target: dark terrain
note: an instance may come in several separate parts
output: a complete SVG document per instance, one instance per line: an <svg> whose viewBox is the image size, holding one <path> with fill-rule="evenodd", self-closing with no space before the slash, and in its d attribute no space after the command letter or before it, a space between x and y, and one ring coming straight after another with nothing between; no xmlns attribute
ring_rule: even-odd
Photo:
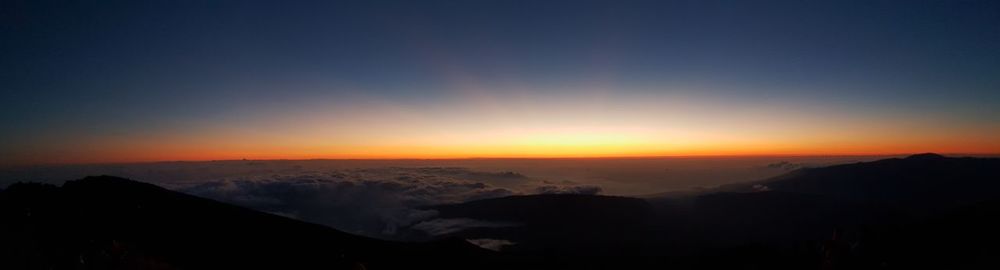
<svg viewBox="0 0 1000 270"><path fill-rule="evenodd" d="M171 191L149 184L108 176L102 176L67 182L61 187L39 184L15 184L0 192L0 228L4 233L4 239L0 245L0 269L318 269L394 269L415 267L436 269L465 267L468 261L487 264L486 251L460 240L425 243L403 243L383 241L353 235L322 226L221 203Z"/></svg>
<svg viewBox="0 0 1000 270"><path fill-rule="evenodd" d="M1000 265L1000 183L1000 158L950 158L929 153L903 158L797 170L783 176L751 183L724 186L699 194L648 199L587 195L542 195L516 196L426 207L438 211L438 218L506 222L517 226L473 228L438 236L424 235L418 230L404 228L404 232L427 241L418 243L391 242L351 235L333 229L169 191L155 186L113 177L94 177L68 182L62 187L37 184L15 184L0 193L0 227L6 235L0 246L0 269L135 269L212 268L469 269L493 268L512 269L615 269L655 267L678 269L998 269ZM504 239L515 243L495 252L475 247L462 239Z"/></svg>
<svg viewBox="0 0 1000 270"><path fill-rule="evenodd" d="M522 223L520 227L484 228L461 231L444 237L508 239L516 244L503 249L505 253L544 257L553 264L578 268L614 268L652 264L681 268L708 269L748 268L753 269L907 269L932 267L945 269L994 268L1000 266L1000 230L1000 171L1000 158L949 158L934 154L921 154L908 157L816 168L800 169L779 177L751 183L723 186L703 193L643 200L613 197L566 195L544 195L512 197L433 207L444 217Z"/></svg>

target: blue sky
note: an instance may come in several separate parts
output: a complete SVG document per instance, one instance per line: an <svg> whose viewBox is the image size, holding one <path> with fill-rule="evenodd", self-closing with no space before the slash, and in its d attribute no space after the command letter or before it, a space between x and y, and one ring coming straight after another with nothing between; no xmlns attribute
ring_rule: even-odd
<svg viewBox="0 0 1000 270"><path fill-rule="evenodd" d="M457 109L485 98L494 106L532 107L524 104L570 100L568 107L553 106L537 111L574 112L597 103L626 110L641 101L685 104L713 108L749 109L772 106L789 108L761 116L780 117L789 111L814 108L815 120L831 113L848 121L925 122L892 134L911 134L930 127L957 130L938 144L968 145L1000 127L1000 3L993 1L337 1L295 2L261 1L81 2L9 1L0 7L0 87L3 93L1 149L43 160L64 150L99 148L107 141L137 141L150 146L156 139L184 143L180 138L240 136L246 130L270 127L284 119L326 115L332 122L393 120L361 110L356 117L337 110L371 103L390 104L428 116L467 114L472 122L483 112ZM355 128L356 137L394 130ZM239 132L227 133L209 127L234 124ZM441 128L467 131L448 121ZM330 135L331 142L345 139ZM729 117L726 112L711 117Z"/></svg>

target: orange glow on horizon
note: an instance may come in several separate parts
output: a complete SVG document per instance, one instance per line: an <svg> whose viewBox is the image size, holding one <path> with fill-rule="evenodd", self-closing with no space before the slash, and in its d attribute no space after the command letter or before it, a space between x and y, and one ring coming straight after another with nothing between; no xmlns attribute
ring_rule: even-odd
<svg viewBox="0 0 1000 270"><path fill-rule="evenodd" d="M538 99L501 106L502 102L475 102L489 97L455 99L441 107L406 106L381 102L358 102L358 107L328 109L320 104L299 110L242 115L238 117L200 122L187 122L182 126L154 126L125 133L83 131L54 134L18 146L11 154L0 157L0 166L14 165L263 159L419 159L640 157L671 156L740 156L891 155L927 152L988 155L1000 153L1000 126L989 123L941 118L914 118L909 116L871 115L861 112L800 105L766 106L731 103L706 98L671 96L667 97L635 97L618 100L604 98L556 99Z"/></svg>
<svg viewBox="0 0 1000 270"><path fill-rule="evenodd" d="M946 147L931 145L848 145L823 148L789 144L727 145L689 144L683 145L629 143L607 144L573 144L549 142L545 143L510 145L392 146L388 145L332 147L280 146L237 149L227 149L207 147L202 148L192 145L181 147L161 147L153 145L127 149L106 149L99 151L79 153L65 153L61 159L28 160L22 164L77 164L173 161L199 161L251 159L256 160L293 159L454 159L477 158L627 158L652 157L743 156L867 156L900 155L927 152L935 152L945 154L962 154L991 155L1000 153L1000 145L950 145Z"/></svg>

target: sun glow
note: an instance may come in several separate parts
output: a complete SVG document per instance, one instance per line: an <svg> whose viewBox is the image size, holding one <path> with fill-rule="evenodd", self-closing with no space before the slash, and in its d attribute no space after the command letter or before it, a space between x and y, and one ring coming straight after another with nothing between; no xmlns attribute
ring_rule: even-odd
<svg viewBox="0 0 1000 270"><path fill-rule="evenodd" d="M869 155L925 152L994 154L1000 152L1000 127L939 119L915 119L906 117L876 116L860 111L833 109L819 105L769 105L736 103L694 95L611 97L599 93L580 96L574 99L538 98L514 104L504 104L501 98L481 95L453 99L438 105L355 101L356 106L330 108L323 99L297 102L294 110L257 107L250 111L177 126L154 126L125 133L81 133L61 140L57 134L18 146L24 148L0 159L5 164L128 162L147 161L250 159L359 159L516 158L761 155Z"/></svg>

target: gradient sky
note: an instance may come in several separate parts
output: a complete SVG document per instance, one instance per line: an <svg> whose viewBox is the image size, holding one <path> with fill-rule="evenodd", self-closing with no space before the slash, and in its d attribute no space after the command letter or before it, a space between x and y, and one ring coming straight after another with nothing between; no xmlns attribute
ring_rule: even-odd
<svg viewBox="0 0 1000 270"><path fill-rule="evenodd" d="M0 3L0 164L19 164L259 158L408 158L692 155L879 154L935 151L949 153L1000 153L1000 1L360 1L356 2L228 1L14 1Z"/></svg>

